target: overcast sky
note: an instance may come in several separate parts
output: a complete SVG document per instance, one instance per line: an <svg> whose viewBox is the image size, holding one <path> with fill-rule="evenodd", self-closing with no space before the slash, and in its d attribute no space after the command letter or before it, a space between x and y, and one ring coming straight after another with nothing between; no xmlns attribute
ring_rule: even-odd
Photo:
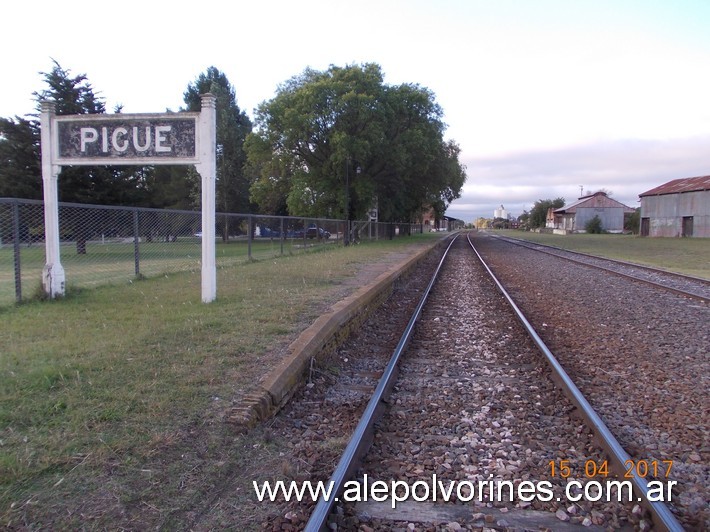
<svg viewBox="0 0 710 532"><path fill-rule="evenodd" d="M638 194L672 179L710 174L710 0L347 0L261 0L225 2L137 1L74 3L38 0L7 4L3 9L0 98L0 116L7 117L34 112L32 93L45 88L40 72L51 71L53 58L73 75L86 74L95 91L105 98L108 110L121 103L125 113L160 112L179 109L186 86L212 65L222 70L234 86L238 105L251 116L258 104L273 97L277 86L309 67L322 71L333 65L373 62L381 65L387 84L416 83L433 91L445 112L446 136L459 143L468 177L462 196L450 206L447 214L466 221L491 216L500 204L516 216L539 200L563 197L569 204L584 193L605 189L626 205L638 207Z"/></svg>

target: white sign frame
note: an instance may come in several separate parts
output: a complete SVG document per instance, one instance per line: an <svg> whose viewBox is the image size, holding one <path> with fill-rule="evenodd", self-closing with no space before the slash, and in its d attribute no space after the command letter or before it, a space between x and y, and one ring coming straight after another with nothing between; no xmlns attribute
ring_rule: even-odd
<svg viewBox="0 0 710 532"><path fill-rule="evenodd" d="M65 273L60 259L57 180L62 166L79 165L175 165L194 164L202 179L202 300L206 304L216 299L215 208L216 144L216 96L204 93L201 97L201 109L200 113L102 114L68 115L56 116L54 102L42 101L40 118L45 230L46 263L42 275L42 281L45 292L51 299L65 294ZM172 129L164 124L179 121L186 123L193 121L194 146L186 149L193 154L186 156L180 155L174 156L169 153L174 145L189 146L181 139L167 138ZM79 155L63 156L60 149L64 149L64 144L60 144L60 129L82 126ZM155 127L152 139L149 131L144 131L143 146L137 140L137 126L124 127L130 123L141 123L143 127ZM163 152L147 156L132 156L128 151L129 137L132 133L136 137L132 141L137 152ZM99 152L110 155L90 155L87 145L100 142ZM155 149L147 148L154 139ZM113 130L109 139L109 128L118 124ZM63 138L62 143L69 142Z"/></svg>

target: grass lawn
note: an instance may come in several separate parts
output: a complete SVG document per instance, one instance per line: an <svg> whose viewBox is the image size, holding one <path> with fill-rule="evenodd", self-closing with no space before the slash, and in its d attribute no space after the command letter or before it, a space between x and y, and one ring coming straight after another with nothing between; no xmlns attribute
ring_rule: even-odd
<svg viewBox="0 0 710 532"><path fill-rule="evenodd" d="M509 230L493 231L491 232L571 250L640 264L703 278L710 279L710 238L643 238L631 235L603 234L581 234L559 235Z"/></svg>
<svg viewBox="0 0 710 532"><path fill-rule="evenodd" d="M109 284L124 284L136 278L136 260L133 241L127 240L108 240L104 242L92 241L86 244L86 254L77 254L75 243L63 243L60 252L68 287L83 288ZM201 241L196 237L182 237L174 242L140 242L138 266L140 275L150 277L184 271L200 271L201 255ZM319 246L336 245L335 239L319 242L315 240L286 239L282 242L278 239L259 238L253 240L250 250L246 239L238 239L227 242L217 241L216 246L216 264L219 269L247 262L251 253L251 259L260 260L285 254L296 254ZM31 298L41 290L41 278L45 260L45 249L43 244L34 244L30 246L23 244L20 248L20 257L23 299ZM13 246L0 246L0 306L15 303L14 254Z"/></svg>
<svg viewBox="0 0 710 532"><path fill-rule="evenodd" d="M120 285L70 291L66 299L44 302L36 301L0 309L0 526L39 528L118 527L139 528L180 524L182 510L202 503L219 479L248 467L269 463L265 455L254 459L255 445L244 443L255 435L238 436L221 418L237 397L269 369L296 335L353 286L344 284L361 266L407 246L428 244L441 235L421 235L353 246L326 246L317 251L253 262L243 262L218 269L218 300L208 305L201 304L199 269Z"/></svg>

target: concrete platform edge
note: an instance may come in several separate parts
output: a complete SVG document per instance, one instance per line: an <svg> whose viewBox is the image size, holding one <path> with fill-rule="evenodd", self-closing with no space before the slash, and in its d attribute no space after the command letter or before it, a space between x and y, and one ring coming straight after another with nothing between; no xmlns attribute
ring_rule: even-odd
<svg viewBox="0 0 710 532"><path fill-rule="evenodd" d="M335 351L348 337L353 329L360 325L391 293L395 282L401 277L406 274L439 245L445 244L446 239L437 242L394 264L372 282L360 288L344 299L336 303L324 314L318 318L289 345L287 355L254 389L245 394L240 404L232 409L226 417L226 421L235 425L239 430L244 431L269 418L281 409L304 381L312 361L319 361Z"/></svg>

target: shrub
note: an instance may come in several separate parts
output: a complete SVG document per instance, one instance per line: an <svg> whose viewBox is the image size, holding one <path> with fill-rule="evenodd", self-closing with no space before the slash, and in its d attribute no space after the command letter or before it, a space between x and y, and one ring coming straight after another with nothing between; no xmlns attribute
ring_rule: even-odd
<svg viewBox="0 0 710 532"><path fill-rule="evenodd" d="M604 231L602 227L602 222L598 215L596 215L586 223L585 227L586 233L597 234L602 234Z"/></svg>

